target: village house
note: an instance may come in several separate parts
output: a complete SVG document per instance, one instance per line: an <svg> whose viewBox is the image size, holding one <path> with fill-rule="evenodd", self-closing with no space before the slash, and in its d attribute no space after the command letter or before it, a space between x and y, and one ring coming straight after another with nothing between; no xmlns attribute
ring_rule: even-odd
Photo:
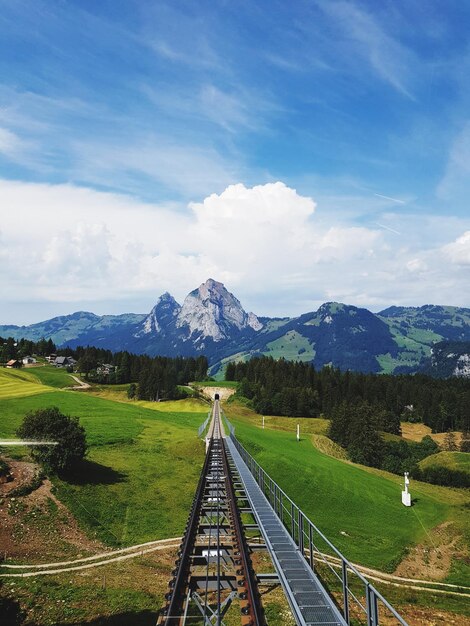
<svg viewBox="0 0 470 626"><path fill-rule="evenodd" d="M57 356L54 361L54 365L57 367L73 367L77 361L71 357L65 356Z"/></svg>
<svg viewBox="0 0 470 626"><path fill-rule="evenodd" d="M14 359L10 359L6 364L6 367L16 369L21 368L21 364L22 365L20 361Z"/></svg>
<svg viewBox="0 0 470 626"><path fill-rule="evenodd" d="M23 365L27 365L36 364L37 362L37 361L34 357L30 356L24 356L22 360Z"/></svg>
<svg viewBox="0 0 470 626"><path fill-rule="evenodd" d="M109 374L114 372L116 368L115 367L114 365L110 364L103 364L97 367L97 373L109 375Z"/></svg>

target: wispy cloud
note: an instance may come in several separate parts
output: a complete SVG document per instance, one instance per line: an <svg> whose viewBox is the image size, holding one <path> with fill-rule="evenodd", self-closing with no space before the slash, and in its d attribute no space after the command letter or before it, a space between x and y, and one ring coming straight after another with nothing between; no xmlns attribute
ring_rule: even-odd
<svg viewBox="0 0 470 626"><path fill-rule="evenodd" d="M463 127L451 143L444 174L439 183L436 190L438 197L446 201L468 209L470 170L470 121L466 121Z"/></svg>
<svg viewBox="0 0 470 626"><path fill-rule="evenodd" d="M409 98L413 100L412 85L414 76L413 69L416 64L413 52L384 29L375 15L365 11L353 2L330 0L318 0L317 3L324 13L333 20L335 28L342 32L343 40L355 44L353 49L350 44L347 49L348 54L354 53L355 57L365 59L375 74L388 83L396 90ZM354 64L354 59L349 60Z"/></svg>
<svg viewBox="0 0 470 626"><path fill-rule="evenodd" d="M395 203L401 204L405 204L407 203L403 200L380 194L377 193L373 194L377 197L391 201Z"/></svg>
<svg viewBox="0 0 470 626"><path fill-rule="evenodd" d="M25 150L26 144L20 137L11 131L5 128L0 127L0 154L13 158L19 157L17 156Z"/></svg>
<svg viewBox="0 0 470 626"><path fill-rule="evenodd" d="M378 222L375 222L375 224L381 228L389 231L397 235L401 235L402 233L395 229L385 225Z"/></svg>

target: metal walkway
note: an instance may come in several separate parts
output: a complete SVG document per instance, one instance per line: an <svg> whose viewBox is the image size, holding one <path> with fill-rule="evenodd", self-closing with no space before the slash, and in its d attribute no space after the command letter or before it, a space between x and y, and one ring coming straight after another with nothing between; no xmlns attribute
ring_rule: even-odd
<svg viewBox="0 0 470 626"><path fill-rule="evenodd" d="M272 559L297 624L304 626L348 626L346 622L328 594L308 565L305 559L261 490L231 439L227 437L225 443L235 464L244 486L247 498L253 511Z"/></svg>

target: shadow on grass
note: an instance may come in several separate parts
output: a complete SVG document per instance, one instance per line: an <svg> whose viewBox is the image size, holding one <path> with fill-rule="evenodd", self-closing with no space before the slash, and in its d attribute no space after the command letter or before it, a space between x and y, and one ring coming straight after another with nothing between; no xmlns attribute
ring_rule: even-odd
<svg viewBox="0 0 470 626"><path fill-rule="evenodd" d="M132 624L132 626L154 626L157 616L156 611L144 610L144 611L120 613L112 616L100 617L93 620L84 622L83 621L72 623L67 621L67 624L60 622L56 622L54 626L127 626ZM25 623L25 616L24 612L20 610L19 604L15 600L7 598L0 598L0 614L2 626L19 626ZM38 624L28 621L28 626L39 626Z"/></svg>
<svg viewBox="0 0 470 626"><path fill-rule="evenodd" d="M0 598L0 612L1 622L2 626L17 626L23 623L25 616L25 614L21 611L19 603L15 600L10 598Z"/></svg>
<svg viewBox="0 0 470 626"><path fill-rule="evenodd" d="M80 463L72 472L62 474L60 477L64 480L73 485L102 484L108 485L122 482L126 479L126 474L117 471L111 468L89 460L84 459Z"/></svg>

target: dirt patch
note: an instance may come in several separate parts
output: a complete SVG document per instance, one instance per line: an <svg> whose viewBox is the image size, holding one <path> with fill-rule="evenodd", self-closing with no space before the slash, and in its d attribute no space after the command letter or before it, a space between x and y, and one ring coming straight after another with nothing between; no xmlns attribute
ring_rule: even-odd
<svg viewBox="0 0 470 626"><path fill-rule="evenodd" d="M458 547L462 538L456 531L451 522L445 522L431 531L429 539L426 542L413 547L408 555L397 567L394 574L403 577L438 581L442 580L446 577L450 570L452 559L458 556L464 556L464 553L460 554Z"/></svg>
<svg viewBox="0 0 470 626"><path fill-rule="evenodd" d="M401 614L406 620L410 626L468 626L469 622L469 617L448 612L441 611L430 608L405 606L401 610ZM381 622L384 626L396 626L396 619L392 619Z"/></svg>
<svg viewBox="0 0 470 626"><path fill-rule="evenodd" d="M401 422L402 437L411 441L420 442L424 436L430 436L439 446L443 446L447 433L432 433L431 428L421 423L417 423ZM460 446L462 436L462 432L454 431L455 439L457 446Z"/></svg>
<svg viewBox="0 0 470 626"><path fill-rule="evenodd" d="M75 520L68 510L53 494L51 482L47 479L42 482L41 486L27 495L14 497L9 495L13 490L29 484L38 474L39 468L36 464L7 459L13 480L0 486L0 558L16 562L40 563L64 557L75 557L86 556L107 549L97 541L89 539L78 526Z"/></svg>

